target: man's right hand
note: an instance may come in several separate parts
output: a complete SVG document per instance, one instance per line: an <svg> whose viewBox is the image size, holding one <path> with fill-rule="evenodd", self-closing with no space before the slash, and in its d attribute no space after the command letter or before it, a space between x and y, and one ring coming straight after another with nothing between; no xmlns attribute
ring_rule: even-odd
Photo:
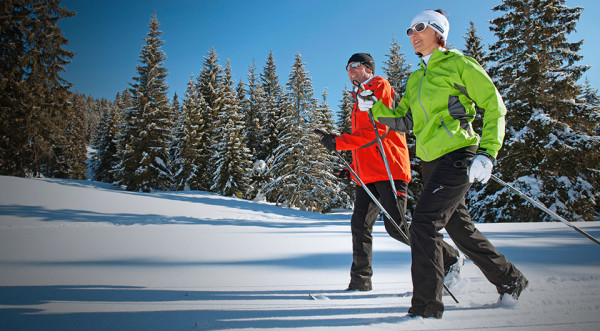
<svg viewBox="0 0 600 331"><path fill-rule="evenodd" d="M360 111L369 111L373 106L376 99L373 95L373 91L369 90L364 90L358 94L358 107Z"/></svg>

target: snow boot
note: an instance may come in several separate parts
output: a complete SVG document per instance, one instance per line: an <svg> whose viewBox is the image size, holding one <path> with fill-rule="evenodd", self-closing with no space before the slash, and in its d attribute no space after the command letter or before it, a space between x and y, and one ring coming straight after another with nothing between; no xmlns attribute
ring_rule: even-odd
<svg viewBox="0 0 600 331"><path fill-rule="evenodd" d="M528 280L522 274L510 283L497 286L497 290L501 297L505 294L511 295L514 300L518 300L522 292L522 291L526 289L528 285Z"/></svg>

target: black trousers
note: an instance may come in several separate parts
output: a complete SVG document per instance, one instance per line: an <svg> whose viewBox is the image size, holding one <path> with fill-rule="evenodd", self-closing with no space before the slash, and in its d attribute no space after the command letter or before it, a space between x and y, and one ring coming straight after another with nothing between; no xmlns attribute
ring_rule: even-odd
<svg viewBox="0 0 600 331"><path fill-rule="evenodd" d="M380 209L372 200L362 186L357 186L356 191L356 195L353 214L351 220L351 225L353 249L353 261L350 274L351 274L350 288L363 289L371 287L371 276L373 275L372 264L372 234L373 226L379 214ZM398 194L399 200L397 204L389 181L381 181L368 184L366 186L377 199L393 219L396 224L400 225L404 217L406 210L408 183L397 179L394 183ZM442 241L442 253L444 257L445 266L448 267L457 261L458 251L448 244ZM384 218L384 226L389 235L395 239L404 243L408 244L402 235L386 216Z"/></svg>
<svg viewBox="0 0 600 331"><path fill-rule="evenodd" d="M475 155L476 148L472 146L451 152L434 161L422 163L424 189L417 203L410 230L411 238L413 294L411 311L419 315L427 316L441 316L443 312L442 294L444 275L443 235L438 232L444 228L457 246L483 273L488 280L495 285L510 284L521 275L520 271L501 254L494 247L483 234L477 230L471 220L465 201L465 195L470 186L467 174L467 169L463 161Z"/></svg>

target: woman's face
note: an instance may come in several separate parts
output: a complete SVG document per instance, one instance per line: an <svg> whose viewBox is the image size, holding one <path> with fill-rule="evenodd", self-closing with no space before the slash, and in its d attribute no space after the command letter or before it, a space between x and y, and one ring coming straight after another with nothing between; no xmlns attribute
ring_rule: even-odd
<svg viewBox="0 0 600 331"><path fill-rule="evenodd" d="M422 54L422 56L426 56L430 54L439 47L438 40L439 36L437 32L430 27L428 25L423 31L419 32L413 30L412 34L410 36L410 40L413 47L415 51Z"/></svg>

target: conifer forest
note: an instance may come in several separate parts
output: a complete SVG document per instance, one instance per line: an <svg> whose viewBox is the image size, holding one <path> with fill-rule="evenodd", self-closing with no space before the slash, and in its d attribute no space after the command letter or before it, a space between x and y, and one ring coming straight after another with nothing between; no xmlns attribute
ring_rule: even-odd
<svg viewBox="0 0 600 331"><path fill-rule="evenodd" d="M336 156L321 146L313 129L339 134L351 132L350 116L355 101L347 91L314 91L307 67L299 51L293 59L276 59L272 52L265 50L265 63L251 65L244 79L234 82L230 62L213 48L207 49L202 68L189 68L199 74L190 76L185 94L170 97L166 80L168 73L159 16L150 16L147 32L129 88L118 93L113 100L97 99L71 91L71 84L60 76L75 55L67 49L67 42L56 22L74 15L57 0L3 0L1 4L0 37L0 175L10 176L85 179L108 183L126 190L138 192L200 190L243 199L265 201L290 208L323 213L339 208L352 208L355 183L335 177L333 170L343 167ZM505 141L494 168L495 175L542 203L569 221L597 219L600 212L600 101L598 89L582 78L589 67L581 63L580 49L584 41L572 42L568 38L575 30L583 8L565 6L563 1L505 1L492 9L496 15L489 27L499 41L486 45L473 25L463 33L464 44L451 46L475 59L486 69L502 96L507 108ZM480 222L515 222L550 221L550 217L494 181L485 185L475 184L469 192L467 198L473 219ZM381 75L388 79L398 94L402 94L411 69L405 55L395 40L391 40ZM419 162L414 153L414 137L408 133L413 179L409 187L409 213L418 197L421 187ZM279 77L277 63L292 63L289 77ZM481 117L472 121L475 132L481 132Z"/></svg>

